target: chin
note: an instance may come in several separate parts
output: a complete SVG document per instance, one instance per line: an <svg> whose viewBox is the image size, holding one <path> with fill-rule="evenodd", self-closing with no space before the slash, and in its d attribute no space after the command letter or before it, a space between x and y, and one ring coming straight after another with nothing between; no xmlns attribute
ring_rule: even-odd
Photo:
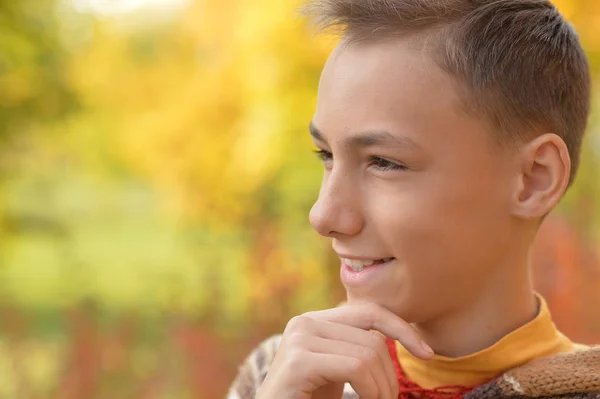
<svg viewBox="0 0 600 399"><path fill-rule="evenodd" d="M383 307L396 315L408 323L415 323L424 319L424 315L420 314L418 310L420 307L414 301L402 294L382 294L381 292L375 293L368 293L347 291L347 299L348 303L369 302L377 304Z"/></svg>

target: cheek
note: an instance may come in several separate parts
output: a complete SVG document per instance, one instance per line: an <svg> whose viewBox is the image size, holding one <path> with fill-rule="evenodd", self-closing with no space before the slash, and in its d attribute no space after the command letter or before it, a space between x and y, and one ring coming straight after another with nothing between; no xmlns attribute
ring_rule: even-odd
<svg viewBox="0 0 600 399"><path fill-rule="evenodd" d="M415 186L386 196L378 206L377 216L379 235L393 254L407 264L409 273L416 279L420 274L431 279L446 278L450 273L463 274L474 273L481 268L481 263L488 263L502 246L506 230L503 224L506 220L505 202L499 193L493 192L491 188L481 188L469 182L440 179L436 182L432 179L419 186Z"/></svg>
<svg viewBox="0 0 600 399"><path fill-rule="evenodd" d="M414 269L423 269L419 266L432 263L440 253L440 244L447 242L441 225L445 221L440 221L440 217L443 213L443 209L437 209L438 205L436 201L428 200L416 194L406 191L389 197L386 201L377 206L377 216L372 219L376 228L381 241L385 244L386 249L402 262L408 265L412 270L412 265L419 265Z"/></svg>

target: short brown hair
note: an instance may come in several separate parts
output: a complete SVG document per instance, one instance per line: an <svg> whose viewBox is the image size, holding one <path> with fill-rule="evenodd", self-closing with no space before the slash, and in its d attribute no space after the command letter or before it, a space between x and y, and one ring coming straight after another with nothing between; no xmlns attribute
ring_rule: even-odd
<svg viewBox="0 0 600 399"><path fill-rule="evenodd" d="M344 39L351 41L374 40L413 34L434 35L434 59L441 68L457 79L466 108L482 115L500 132L497 142L501 144L513 143L543 132L554 132L564 140L568 148L572 164L570 184L576 173L583 136L586 128L590 105L590 75L588 62L575 31L548 0L309 0L302 11L320 28L339 28Z"/></svg>

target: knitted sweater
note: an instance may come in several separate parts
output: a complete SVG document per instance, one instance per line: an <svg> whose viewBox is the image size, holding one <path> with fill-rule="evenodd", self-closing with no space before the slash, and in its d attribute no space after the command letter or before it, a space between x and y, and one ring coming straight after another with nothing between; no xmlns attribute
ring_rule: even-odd
<svg viewBox="0 0 600 399"><path fill-rule="evenodd" d="M464 399L490 399L495 398L518 399L530 398L553 399L600 399L600 346L595 347L587 347L571 352L534 360L526 364L506 372L491 382L479 387L464 395ZM241 366L239 372L228 393L227 399L253 399L259 386L265 378L270 364L274 357L282 336L278 335L266 340L254 350ZM347 383L344 389L343 399L357 399L358 396Z"/></svg>

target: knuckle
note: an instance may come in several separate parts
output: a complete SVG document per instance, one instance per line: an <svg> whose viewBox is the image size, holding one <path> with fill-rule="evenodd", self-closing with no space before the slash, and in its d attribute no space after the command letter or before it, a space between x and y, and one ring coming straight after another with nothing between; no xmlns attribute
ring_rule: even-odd
<svg viewBox="0 0 600 399"><path fill-rule="evenodd" d="M378 350L387 350L387 346L386 344L385 337L380 333L376 331L370 331L371 336L370 339L371 347Z"/></svg>
<svg viewBox="0 0 600 399"><path fill-rule="evenodd" d="M351 359L348 363L349 373L354 377L360 377L364 376L367 371L368 367L366 363L361 359L357 358L353 358L355 359Z"/></svg>
<svg viewBox="0 0 600 399"><path fill-rule="evenodd" d="M310 319L314 319L317 315L320 312L316 311L310 311L302 314L302 316L304 316Z"/></svg>
<svg viewBox="0 0 600 399"><path fill-rule="evenodd" d="M302 331L306 330L308 327L309 321L309 317L305 314L297 316L296 316L291 319L290 320L287 325L285 329L285 332L289 332Z"/></svg>
<svg viewBox="0 0 600 399"><path fill-rule="evenodd" d="M378 355L376 351L369 347L363 347L361 357L362 362L367 365L367 367L374 364L378 361Z"/></svg>
<svg viewBox="0 0 600 399"><path fill-rule="evenodd" d="M287 338L287 342L290 346L295 347L301 348L305 346L307 342L308 336L308 335L301 332L292 332Z"/></svg>

